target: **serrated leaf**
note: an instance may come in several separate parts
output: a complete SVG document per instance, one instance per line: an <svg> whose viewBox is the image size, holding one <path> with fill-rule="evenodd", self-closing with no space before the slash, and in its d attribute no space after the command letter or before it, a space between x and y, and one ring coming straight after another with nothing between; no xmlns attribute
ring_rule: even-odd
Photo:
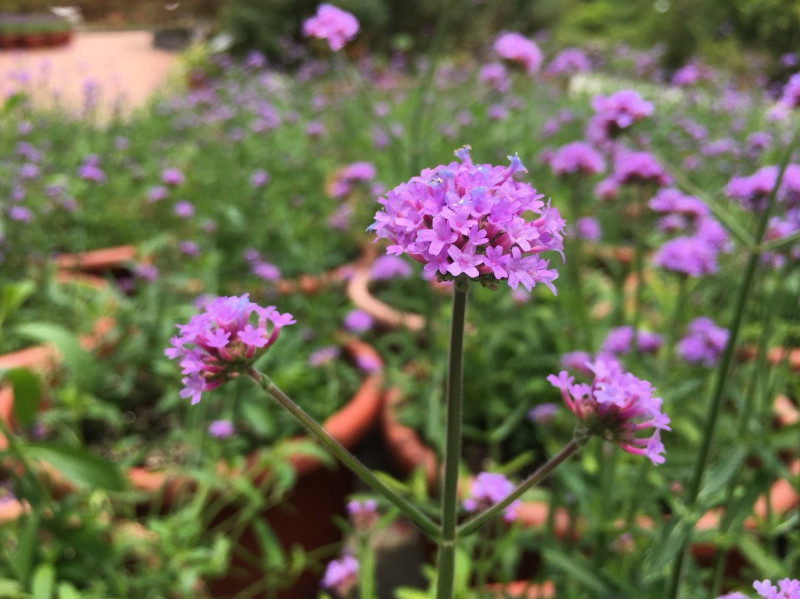
<svg viewBox="0 0 800 599"><path fill-rule="evenodd" d="M26 428L31 425L38 411L42 393L41 382L37 375L27 369L19 368L8 371L5 375L5 379L11 383L14 397L13 408L15 418L22 427Z"/></svg>
<svg viewBox="0 0 800 599"><path fill-rule="evenodd" d="M47 462L53 466L65 477L76 484L95 489L102 489L112 491L120 491L126 488L126 480L118 466L88 451L79 448L60 446L43 443L35 443L27 446L26 451L29 457Z"/></svg>

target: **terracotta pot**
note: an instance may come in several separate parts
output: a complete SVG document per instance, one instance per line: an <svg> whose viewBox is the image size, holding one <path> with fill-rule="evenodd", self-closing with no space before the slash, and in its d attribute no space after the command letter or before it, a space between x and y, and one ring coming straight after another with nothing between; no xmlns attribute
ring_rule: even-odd
<svg viewBox="0 0 800 599"><path fill-rule="evenodd" d="M18 44L19 38L16 34L4 34L0 36L0 48L5 49L12 49L16 48Z"/></svg>
<svg viewBox="0 0 800 599"><path fill-rule="evenodd" d="M125 267L137 259L137 248L131 245L124 245L72 254L62 254L57 257L56 264L59 270L75 270L93 274L98 274Z"/></svg>
<svg viewBox="0 0 800 599"><path fill-rule="evenodd" d="M342 533L332 520L335 515L344 517L346 497L352 492L353 476L343 467L329 468L311 456L299 454L288 458L297 475L297 482L285 502L258 515L266 520L286 549L298 544L309 550L342 541ZM345 447L352 449L376 423L380 411L382 375L379 371L365 377L357 392L347 404L323 423L324 428ZM147 493L147 500L141 504L148 514L154 505L166 511L178 505L183 494L192 492L193 483L179 471L149 471L143 468L130 468L127 474L132 489ZM207 583L214 597L229 597L245 589L262 578L258 568L234 551L227 577ZM272 473L259 466L258 451L247 457L245 471L232 471L223 464L219 464L219 475L223 477L249 476L255 484L264 483ZM292 588L278 593L280 599L316 598L320 576L306 571ZM41 468L55 497L74 491L72 484L46 463L41 463ZM250 555L261 555L258 540L253 527L247 527L237 541L238 547ZM348 340L344 349L355 357L366 356L379 363L381 359L371 347L359 340ZM0 415L10 427L14 395L6 388L0 390ZM238 506L230 505L224 507L210 524L211 528L228 520L238 512ZM25 507L18 502L0 511L0 522L4 516L17 517ZM0 435L0 450L7 440Z"/></svg>
<svg viewBox="0 0 800 599"><path fill-rule="evenodd" d="M47 33L27 33L22 36L22 45L30 49L42 48L47 46L49 37Z"/></svg>
<svg viewBox="0 0 800 599"><path fill-rule="evenodd" d="M540 584L534 584L524 581L518 581L506 584L490 584L483 588L486 590L492 592L495 599L555 599L555 587L553 583L548 581Z"/></svg>
<svg viewBox="0 0 800 599"><path fill-rule="evenodd" d="M369 265L362 265L352 276L347 287L347 293L352 302L360 309L367 313L380 325L387 328L395 328L402 327L414 332L422 331L425 326L425 320L421 315L399 311L374 297L369 290Z"/></svg>

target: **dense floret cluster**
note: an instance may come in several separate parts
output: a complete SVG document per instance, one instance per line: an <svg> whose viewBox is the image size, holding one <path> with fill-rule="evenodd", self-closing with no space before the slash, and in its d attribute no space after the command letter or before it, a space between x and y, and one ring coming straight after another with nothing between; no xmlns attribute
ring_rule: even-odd
<svg viewBox="0 0 800 599"><path fill-rule="evenodd" d="M540 253L553 250L563 254L563 231L565 223L556 209L547 204L531 185L514 180L513 175L526 170L517 156L510 157L511 163L508 167L472 164L468 148L464 147L456 153L462 162L423 170L420 175L398 186L378 201L384 208L376 213L372 228L378 237L389 241L388 253L397 255L406 254L424 264L425 273L447 279L463 275L491 285L503 280L514 290L521 284L529 291L539 282L556 292L553 282L557 277L556 270L548 268L548 261ZM529 214L536 216L532 221L523 217Z"/></svg>

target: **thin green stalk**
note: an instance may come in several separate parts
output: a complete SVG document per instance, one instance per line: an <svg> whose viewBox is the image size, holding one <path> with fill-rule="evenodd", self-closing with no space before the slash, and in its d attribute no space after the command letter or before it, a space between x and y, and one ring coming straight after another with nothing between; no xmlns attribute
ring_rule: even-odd
<svg viewBox="0 0 800 599"><path fill-rule="evenodd" d="M667 337L666 342L665 351L662 364L661 382L665 383L673 365L675 347L677 342L677 334L682 317L686 301L688 297L688 277L679 273L677 295L672 313L666 333Z"/></svg>
<svg viewBox="0 0 800 599"><path fill-rule="evenodd" d="M600 526L595 541L594 561L599 570L607 553L605 549L608 545L608 537L606 529L609 512L609 503L613 494L614 481L616 469L617 453L612 446L603 440L599 438L601 459L600 476L600 495L599 502Z"/></svg>
<svg viewBox="0 0 800 599"><path fill-rule="evenodd" d="M569 299L574 307L574 311L581 329L583 347L588 351L593 351L593 332L589 316L587 303L584 298L583 281L579 271L582 261L582 241L579 235L574 235L570 241L571 251L566 264L568 273L571 279L574 292ZM583 187L574 178L571 182L570 207L572 226L575 227L581 212L580 203L584 193Z"/></svg>
<svg viewBox="0 0 800 599"><path fill-rule="evenodd" d="M366 483L400 509L403 514L416 524L422 531L433 539L437 539L440 535L437 525L408 500L397 493L382 481L296 404L264 374L252 368L247 374L253 379L300 423L306 428L308 432Z"/></svg>
<svg viewBox="0 0 800 599"><path fill-rule="evenodd" d="M446 397L446 430L444 460L444 476L441 509L442 518L441 539L439 551L436 599L450 599L453 594L456 534L456 525L458 502L457 489L461 442L463 365L463 348L464 326L469 283L463 275L454 280Z"/></svg>
<svg viewBox="0 0 800 599"><path fill-rule="evenodd" d="M646 227L641 224L635 228L634 235L634 266L636 281L634 303L633 328L633 346L632 351L638 355L638 337L642 314L643 293L644 285L644 265L645 239ZM640 220L645 213L646 203L646 197L650 188L642 185L637 188L634 207Z"/></svg>
<svg viewBox="0 0 800 599"><path fill-rule="evenodd" d="M528 490L539 483L551 474L553 470L570 457L585 443L585 439L579 439L573 438L570 442L522 483L503 500L481 512L457 528L457 536L462 537L466 536L477 530L504 511L511 503L520 497Z"/></svg>
<svg viewBox="0 0 800 599"><path fill-rule="evenodd" d="M753 366L748 384L748 392L745 397L745 403L739 416L737 432L737 438L741 440L745 439L751 419L756 395L761 396L764 389L758 383L766 379L767 361L767 348L771 334L773 318L780 288L780 282L789 269L787 268L778 274L775 287L772 292L762 315L761 330L757 356ZM723 580L724 568L729 552L728 548L716 551L712 567L711 587L708 597L712 599L719 596ZM728 505L733 498L738 482L738 477L734 476L726 487L724 504ZM733 512L726 512L720 523L720 532L725 533L729 530L735 516Z"/></svg>
<svg viewBox="0 0 800 599"><path fill-rule="evenodd" d="M744 273L737 291L733 319L729 328L730 334L715 374L715 379L701 438L701 442L688 490L686 505L690 513L695 509L702 482L702 478L706 468L720 408L731 366L734 350L744 316L744 311L756 269L760 260L759 246L763 240L776 197L798 135L796 130L781 163L774 187L769 196L767 204L760 216L757 226L754 243L749 246L749 254ZM666 599L676 599L681 582L683 567L688 549L688 537L684 542L676 557L665 595Z"/></svg>

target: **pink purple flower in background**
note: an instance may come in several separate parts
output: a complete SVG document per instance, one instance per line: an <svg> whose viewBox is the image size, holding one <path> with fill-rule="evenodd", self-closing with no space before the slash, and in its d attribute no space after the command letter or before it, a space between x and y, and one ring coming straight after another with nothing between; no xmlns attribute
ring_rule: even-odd
<svg viewBox="0 0 800 599"><path fill-rule="evenodd" d="M349 227L352 214L352 207L348 204L341 204L336 209L329 217L327 222L331 228L342 231L347 230Z"/></svg>
<svg viewBox="0 0 800 599"><path fill-rule="evenodd" d="M161 172L161 180L164 185L175 186L182 185L185 181L185 176L182 171L176 168L168 168Z"/></svg>
<svg viewBox="0 0 800 599"><path fill-rule="evenodd" d="M219 439L225 439L234 436L236 431L233 423L229 420L215 420L210 423L207 430L208 434L213 437Z"/></svg>
<svg viewBox="0 0 800 599"><path fill-rule="evenodd" d="M358 581L359 564L355 557L348 555L344 555L340 559L332 561L328 563L320 585L324 589L335 592L338 596L343 597L347 596L355 587Z"/></svg>
<svg viewBox="0 0 800 599"><path fill-rule="evenodd" d="M650 153L642 151L638 152L623 151L616 154L613 178L618 184L649 184L657 186L669 185L673 181L669 175Z"/></svg>
<svg viewBox="0 0 800 599"><path fill-rule="evenodd" d="M208 302L201 313L193 316L187 324L178 324L179 335L170 339L171 347L165 350L165 355L171 359L179 359L182 372L185 376L182 380L184 387L179 394L183 398L191 397L192 405L199 402L203 392L212 390L247 370L270 347L277 341L281 329L296 322L289 313L280 314L274 306L262 307L250 301L247 294L242 296L218 297Z"/></svg>
<svg viewBox="0 0 800 599"><path fill-rule="evenodd" d="M343 48L347 42L352 40L359 31L359 23L354 15L329 4L320 4L315 15L304 22L303 27L303 36L326 40L331 50L337 51Z"/></svg>
<svg viewBox="0 0 800 599"><path fill-rule="evenodd" d="M529 410L527 416L530 421L541 424L545 424L550 423L558 410L558 404L548 402L540 404Z"/></svg>
<svg viewBox="0 0 800 599"><path fill-rule="evenodd" d="M270 175L264 169L261 169L254 171L250 178L250 183L251 187L256 188L262 187L268 183L270 179Z"/></svg>
<svg viewBox="0 0 800 599"><path fill-rule="evenodd" d="M514 484L501 474L486 472L480 472L472 483L469 495L463 502L464 509L468 512L482 511L504 500L514 489ZM521 504L521 500L516 500L504 509L504 519L509 522L515 519L516 508Z"/></svg>
<svg viewBox="0 0 800 599"><path fill-rule="evenodd" d="M543 60L543 56L537 45L532 41L517 33L512 32L500 34L495 40L493 47L498 56L510 62L518 64L522 66L528 74L533 74L538 71Z"/></svg>
<svg viewBox="0 0 800 599"><path fill-rule="evenodd" d="M8 208L8 216L10 220L17 222L24 223L28 223L32 221L33 217L31 210L26 207L22 206L15 205Z"/></svg>
<svg viewBox="0 0 800 599"><path fill-rule="evenodd" d="M158 279L159 273L158 268L152 264L144 263L139 263L134 268L134 276L138 279L148 282L152 282Z"/></svg>
<svg viewBox="0 0 800 599"><path fill-rule="evenodd" d="M754 580L753 587L761 599L800 599L800 580L786 578L777 582L778 587L774 585L771 580L766 579L762 581ZM750 599L750 597L740 592L734 592L718 597L718 599Z"/></svg>
<svg viewBox="0 0 800 599"><path fill-rule="evenodd" d="M187 256L192 257L196 257L200 255L200 249L199 245L195 242L190 240L186 240L179 243L179 249L181 253Z"/></svg>
<svg viewBox="0 0 800 599"><path fill-rule="evenodd" d="M498 103L494 103L487 107L486 114L488 119L492 121L502 121L508 118L509 114L508 108L502 104Z"/></svg>
<svg viewBox="0 0 800 599"><path fill-rule="evenodd" d="M589 367L592 361L592 356L588 352L582 351L565 352L560 359L560 366L564 369L578 372L586 376L591 376L592 372Z"/></svg>
<svg viewBox="0 0 800 599"><path fill-rule="evenodd" d="M375 178L376 172L375 166L368 162L361 161L350 164L338 170L334 176L332 181L327 190L330 197L341 199L347 196L351 191L353 185L362 182L368 182Z"/></svg>
<svg viewBox="0 0 800 599"><path fill-rule="evenodd" d="M383 365L379 357L374 354L366 352L361 352L356 355L355 360L357 368L367 374L376 373L382 369Z"/></svg>
<svg viewBox="0 0 800 599"><path fill-rule="evenodd" d="M623 371L619 363L611 358L599 357L590 367L594 374L592 384L574 384L574 378L563 370L557 375L550 375L546 378L552 385L560 390L565 404L577 417L588 434L596 435L613 442L629 453L646 456L655 464L663 463L665 449L660 439L660 430L670 430L668 416L661 412L662 399L652 395L654 390L649 382L639 379L630 373Z"/></svg>
<svg viewBox="0 0 800 599"><path fill-rule="evenodd" d="M619 195L620 185L612 176L604 179L597 184L594 189L595 195L602 201L608 201L616 199Z"/></svg>
<svg viewBox="0 0 800 599"><path fill-rule="evenodd" d="M557 210L541 200L542 196L529 184L515 181L512 175L526 170L517 156L510 157L511 164L507 167L472 164L468 146L456 152L461 162L423 170L421 174L398 186L378 201L383 207L377 214L371 228L379 239L390 241L387 253L394 255L406 254L424 264L424 273L435 274L446 280L461 275L492 285L505 280L513 290L521 284L529 291L538 283L544 284L555 293L554 281L558 275L539 254L548 251L557 251L563 255L563 238L564 222ZM526 220L523 215L533 215L533 220Z"/></svg>
<svg viewBox="0 0 800 599"><path fill-rule="evenodd" d="M800 107L800 73L796 73L790 77L783 90L779 103L788 108L792 109Z"/></svg>
<svg viewBox="0 0 800 599"><path fill-rule="evenodd" d="M614 138L630 127L653 113L654 109L653 104L645 100L636 92L632 90L621 90L607 97L601 95L595 96L592 100L592 106L596 114L587 123L586 138L595 143L603 142Z"/></svg>
<svg viewBox="0 0 800 599"><path fill-rule="evenodd" d="M653 263L663 269L696 278L717 272L718 268L716 259L718 250L699 236L682 236L667 241L659 248L653 257Z"/></svg>
<svg viewBox="0 0 800 599"><path fill-rule="evenodd" d="M559 53L548 66L546 70L547 74L553 76L571 76L579 73L591 71L591 63L585 53L581 50L577 48L567 48Z"/></svg>
<svg viewBox="0 0 800 599"><path fill-rule="evenodd" d="M333 362L340 356L340 349L336 346L327 346L318 349L311 353L309 357L309 364L314 367L318 367L324 364Z"/></svg>
<svg viewBox="0 0 800 599"><path fill-rule="evenodd" d="M592 175L600 172L605 169L605 162L602 156L588 143L579 141L564 145L557 150L555 152L550 160L550 165L554 174L559 175L573 174Z"/></svg>
<svg viewBox="0 0 800 599"><path fill-rule="evenodd" d="M309 137L313 138L317 138L323 135L325 131L324 124L319 120L315 120L309 121L306 127L306 133Z"/></svg>
<svg viewBox="0 0 800 599"><path fill-rule="evenodd" d="M257 277L265 281L274 282L281 278L281 270L276 266L258 259L251 261L251 272Z"/></svg>
<svg viewBox="0 0 800 599"><path fill-rule="evenodd" d="M702 363L708 367L713 367L724 349L729 337L729 330L717 326L712 319L705 317L701 317L693 320L688 324L686 336L677 344L677 353L683 359L691 364Z"/></svg>
<svg viewBox="0 0 800 599"><path fill-rule="evenodd" d="M188 219L193 216L195 211L194 206L191 202L183 200L178 202L174 205L173 210L174 214L180 218L184 219Z"/></svg>
<svg viewBox="0 0 800 599"><path fill-rule="evenodd" d="M589 241L596 242L602 238L602 230L598 221L592 217L581 217L576 220L574 228L574 234L577 238Z"/></svg>
<svg viewBox="0 0 800 599"><path fill-rule="evenodd" d="M365 531L370 529L378 521L379 517L377 509L377 501L370 499L359 501L354 500L347 503L347 512L354 527L358 531Z"/></svg>
<svg viewBox="0 0 800 599"><path fill-rule="evenodd" d="M504 64L497 62L492 62L481 67L478 74L478 80L492 87L497 93L505 93L509 91L511 87L511 82Z"/></svg>
<svg viewBox="0 0 800 599"><path fill-rule="evenodd" d="M149 188L147 195L147 199L149 203L154 203L164 199L168 196L168 192L167 187L160 185Z"/></svg>
<svg viewBox="0 0 800 599"><path fill-rule="evenodd" d="M406 278L410 276L412 271L411 266L403 259L396 256L388 255L384 255L377 258L370 267L369 276L370 280L385 280L395 278Z"/></svg>
<svg viewBox="0 0 800 599"><path fill-rule="evenodd" d="M80 178L97 183L101 183L106 181L106 176L103 170L99 168L96 163L86 162L78 168L77 173Z"/></svg>
<svg viewBox="0 0 800 599"><path fill-rule="evenodd" d="M362 333L371 329L374 325L374 320L369 314L360 309L356 309L349 312L344 319L344 327L346 331L357 333Z"/></svg>

